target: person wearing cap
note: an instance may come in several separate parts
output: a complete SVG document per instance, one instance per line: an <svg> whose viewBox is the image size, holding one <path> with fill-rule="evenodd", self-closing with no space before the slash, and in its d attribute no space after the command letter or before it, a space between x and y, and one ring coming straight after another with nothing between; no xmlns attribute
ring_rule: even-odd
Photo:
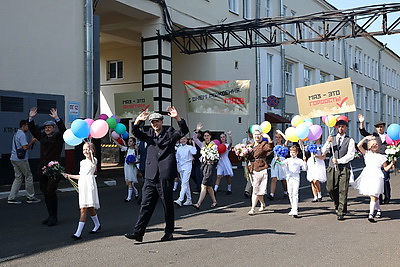
<svg viewBox="0 0 400 267"><path fill-rule="evenodd" d="M138 218L136 224L132 233L125 234L126 238L142 242L145 231L156 206L159 197L164 207L164 213L166 224L165 233L160 241L169 241L173 239L174 225L174 216L173 189L174 179L178 174L175 153L175 143L189 132L186 122L179 115L177 111L174 107L167 107L168 115L176 120L180 130L175 130L172 126L163 126L163 116L157 112L151 114L147 111L142 112L136 119L132 128L133 135L139 139L147 143L146 170L144 176L144 180L142 192L142 200ZM143 132L139 128L140 123L148 118L152 126L147 132Z"/></svg>
<svg viewBox="0 0 400 267"><path fill-rule="evenodd" d="M386 138L386 133L385 131L386 123L382 121L379 121L373 125L375 126L376 132L370 133L365 129L364 124L365 119L363 115L359 113L358 117L359 121L359 131L361 135L365 137L368 136L373 135L375 138L377 142L378 146L378 153L386 155L385 151L388 144L387 145ZM387 171L383 168L382 167L382 171L384 175L384 194L382 194L386 197L383 199L382 195L379 196L380 204L387 204L390 202L391 194L390 175L390 171L391 170Z"/></svg>
<svg viewBox="0 0 400 267"><path fill-rule="evenodd" d="M337 132L337 136L329 136L321 150L322 153L330 157L329 164L327 168L327 182L326 187L329 194L334 203L335 208L338 220L342 221L347 212L347 202L349 182L351 171L351 167L350 162L354 159L355 151L355 141L346 134L348 127L347 121L343 120L339 120L336 124Z"/></svg>
<svg viewBox="0 0 400 267"><path fill-rule="evenodd" d="M56 192L60 181L60 176L53 178L48 177L42 173L42 168L47 165L51 161L60 161L61 157L61 153L64 146L63 133L67 130L63 121L58 115L57 109L53 108L50 109L50 117L56 121L51 120L44 122L44 131L42 132L37 128L33 119L37 114L37 107L32 107L29 113L28 128L31 133L40 143L40 155L38 172L40 189L43 194L48 213L48 218L42 221L43 224L47 224L49 226L53 226L57 224L58 220L57 216L58 210L58 200ZM58 131L55 130L57 125Z"/></svg>

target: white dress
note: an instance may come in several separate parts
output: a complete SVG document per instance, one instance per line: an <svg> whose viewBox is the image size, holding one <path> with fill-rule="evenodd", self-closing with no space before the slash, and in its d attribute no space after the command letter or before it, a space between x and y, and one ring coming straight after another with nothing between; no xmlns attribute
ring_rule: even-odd
<svg viewBox="0 0 400 267"><path fill-rule="evenodd" d="M284 170L281 164L279 164L276 160L276 155L274 152L274 156L271 162L271 177L276 177L278 181L279 180L284 180L286 179L286 175ZM285 160L285 158L283 157L279 157L280 161L281 162Z"/></svg>
<svg viewBox="0 0 400 267"><path fill-rule="evenodd" d="M79 204L80 208L94 207L96 209L100 209L96 179L96 175L94 175L96 168L97 163L97 159L94 159L94 164L90 159L85 159L80 162L80 173L79 171L80 176L78 181L79 197Z"/></svg>
<svg viewBox="0 0 400 267"><path fill-rule="evenodd" d="M220 158L217 165L217 175L229 176L233 177L233 171L231 162L230 162L228 154L229 154L229 149L228 151L229 144L224 144L226 147L227 148L225 152L221 154L220 153Z"/></svg>
<svg viewBox="0 0 400 267"><path fill-rule="evenodd" d="M138 183L137 174L137 169L136 164L130 163L132 164L127 164L125 160L124 165L124 172L125 180L128 181L135 183ZM127 151L127 153L126 157L130 155L135 155L133 156L137 157L135 149L133 149L123 146L121 149L121 151Z"/></svg>
<svg viewBox="0 0 400 267"><path fill-rule="evenodd" d="M321 183L325 183L327 179L326 174L326 170L325 161L321 159L315 157L313 153L311 153L311 157L307 160L307 168L308 166L307 173L307 180L310 182L314 181L312 180L317 180ZM317 156L321 156L322 154L320 148L318 148L317 152Z"/></svg>
<svg viewBox="0 0 400 267"><path fill-rule="evenodd" d="M366 151L366 153L364 156L365 166L363 170L359 176L355 181L353 187L358 189L359 193L363 195L369 196L373 196L377 197L384 192L384 180L383 182L384 175L381 169L382 165L387 159L385 155L374 153L370 151Z"/></svg>

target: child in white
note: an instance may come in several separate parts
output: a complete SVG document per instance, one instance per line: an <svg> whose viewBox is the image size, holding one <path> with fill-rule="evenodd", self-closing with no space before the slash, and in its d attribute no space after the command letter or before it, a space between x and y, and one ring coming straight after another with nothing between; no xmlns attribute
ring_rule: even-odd
<svg viewBox="0 0 400 267"><path fill-rule="evenodd" d="M188 141L186 137L182 137L180 140L181 146L177 149L176 154L177 165L178 171L180 175L181 181L181 186L180 195L178 199L174 201L178 206L182 206L182 202L186 206L191 206L192 204L191 194L189 182L192 168L193 154L194 156L197 152L195 147L187 144ZM186 194L186 202L183 202Z"/></svg>
<svg viewBox="0 0 400 267"><path fill-rule="evenodd" d="M291 146L289 150L290 152L290 158L286 159L282 161L284 169L286 173L286 178L289 198L291 205L291 211L287 214L293 216L297 219L298 211L298 194L300 182L300 174L301 170L305 171L307 170L306 159L304 156L302 160L297 157L298 153L298 148L295 146ZM279 156L276 160L279 162Z"/></svg>
<svg viewBox="0 0 400 267"><path fill-rule="evenodd" d="M97 215L95 210L100 208L96 181L94 173L95 173L97 164L97 159L93 157L94 153L94 147L92 143L85 143L83 147L83 153L86 158L80 162L80 170L79 175L75 175L64 173L63 172L63 176L78 180L79 197L80 217L77 230L71 237L76 240L81 239L81 234L85 224L86 218L86 213L89 212L94 224L94 228L89 232L92 234L99 232L101 230L101 226Z"/></svg>
<svg viewBox="0 0 400 267"><path fill-rule="evenodd" d="M220 158L217 164L217 177L216 182L214 187L214 191L217 192L219 187L220 182L223 176L227 177L226 178L227 184L227 190L226 194L231 196L232 192L232 182L233 172L232 165L229 158L229 152L232 146L232 136L231 131L228 131L227 134L221 133L220 138L221 144L226 146L226 149L224 153L220 154ZM227 142L227 135L229 136L229 145Z"/></svg>
<svg viewBox="0 0 400 267"><path fill-rule="evenodd" d="M360 175L356 180L353 186L354 188L358 189L360 194L370 196L370 209L368 219L371 222L376 222L374 217L381 218L381 210L378 199L380 194L383 194L384 188L384 175L381 169L382 166L385 171L389 171L395 162L391 160L390 164L387 164L387 159L386 155L378 153L378 145L376 140L374 136L367 136L362 139L357 145L357 146L360 151L364 156L365 164L366 165ZM368 145L367 143L368 150L364 149L363 145L366 140L369 140Z"/></svg>
<svg viewBox="0 0 400 267"><path fill-rule="evenodd" d="M320 139L316 140L317 148L317 153L311 153L311 157L307 161L307 179L311 184L311 186L314 198L313 198L312 202L322 201L321 187L320 183L325 183L327 179L326 174L326 170L325 161L326 155L321 153L320 144L321 137Z"/></svg>
<svg viewBox="0 0 400 267"><path fill-rule="evenodd" d="M138 183L137 174L137 168L136 164L140 162L139 161L137 157L136 144L136 139L132 137L131 136L128 140L128 145L126 146L120 144L114 140L115 144L116 144L120 147L121 151L127 151L126 157L132 155L136 157L136 161L128 163L127 163L125 159L124 166L124 172L125 180L128 190L127 199L126 197L125 202L130 202L132 197L133 192L135 194L135 198L138 198L139 194L138 189L133 185Z"/></svg>

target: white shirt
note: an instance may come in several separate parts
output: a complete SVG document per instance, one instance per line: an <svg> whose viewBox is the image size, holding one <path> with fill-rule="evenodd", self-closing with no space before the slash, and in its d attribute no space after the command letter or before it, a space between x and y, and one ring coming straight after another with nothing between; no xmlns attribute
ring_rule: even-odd
<svg viewBox="0 0 400 267"><path fill-rule="evenodd" d="M350 138L348 147L346 155L345 155L339 159L337 159L338 164L345 164L353 160L356 152L355 143L354 139ZM327 141L324 145L321 150L321 152L325 154L332 151L329 150L331 149L330 144L331 146L330 142ZM339 137L343 137L342 138L341 142L343 142L345 135L340 135L339 132L336 136L336 143L338 143L339 139Z"/></svg>
<svg viewBox="0 0 400 267"><path fill-rule="evenodd" d="M183 145L179 147L178 148L176 152L176 158L178 166L179 167L183 167L189 165L191 167L193 159L193 154L194 156L197 152L196 148L194 146L188 145Z"/></svg>
<svg viewBox="0 0 400 267"><path fill-rule="evenodd" d="M288 158L283 161L282 160L283 165L286 175L286 179L292 178L300 180L300 175L301 170L305 171L308 169L307 168L306 162L299 158L294 158L290 157L292 158Z"/></svg>

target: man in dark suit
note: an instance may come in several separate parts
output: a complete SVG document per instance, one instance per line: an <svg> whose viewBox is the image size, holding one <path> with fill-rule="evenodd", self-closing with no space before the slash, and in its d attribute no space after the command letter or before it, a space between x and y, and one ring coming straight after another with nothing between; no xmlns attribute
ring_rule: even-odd
<svg viewBox="0 0 400 267"><path fill-rule="evenodd" d="M376 129L376 132L371 133L367 132L364 126L364 116L361 114L359 114L358 117L360 123L359 127L359 131L362 136L367 136L371 135L375 136L378 146L378 153L383 154L385 155L385 151L387 146L385 129L386 123L382 121L379 121L373 125ZM390 200L391 196L390 175L390 171L386 171L382 167L382 171L384 175L384 194L385 198L383 199L382 200L382 195L380 195L379 200L380 200L380 204L388 204Z"/></svg>
<svg viewBox="0 0 400 267"><path fill-rule="evenodd" d="M167 107L168 114L171 118L175 118L180 129L176 131L173 127L163 126L163 116L157 112L150 115L147 111L142 112L136 119L133 126L133 135L139 139L147 143L147 147L146 168L142 193L142 201L138 219L132 233L124 234L129 239L133 239L139 242L142 242L145 231L149 221L153 213L159 197L163 205L166 224L165 233L160 241L169 241L173 239L174 225L174 215L173 190L174 178L178 176L175 152L175 145L178 140L189 132L188 128L185 121L181 119L174 107ZM146 120L148 118L151 124L151 128L146 133L139 130L139 126L141 122Z"/></svg>

